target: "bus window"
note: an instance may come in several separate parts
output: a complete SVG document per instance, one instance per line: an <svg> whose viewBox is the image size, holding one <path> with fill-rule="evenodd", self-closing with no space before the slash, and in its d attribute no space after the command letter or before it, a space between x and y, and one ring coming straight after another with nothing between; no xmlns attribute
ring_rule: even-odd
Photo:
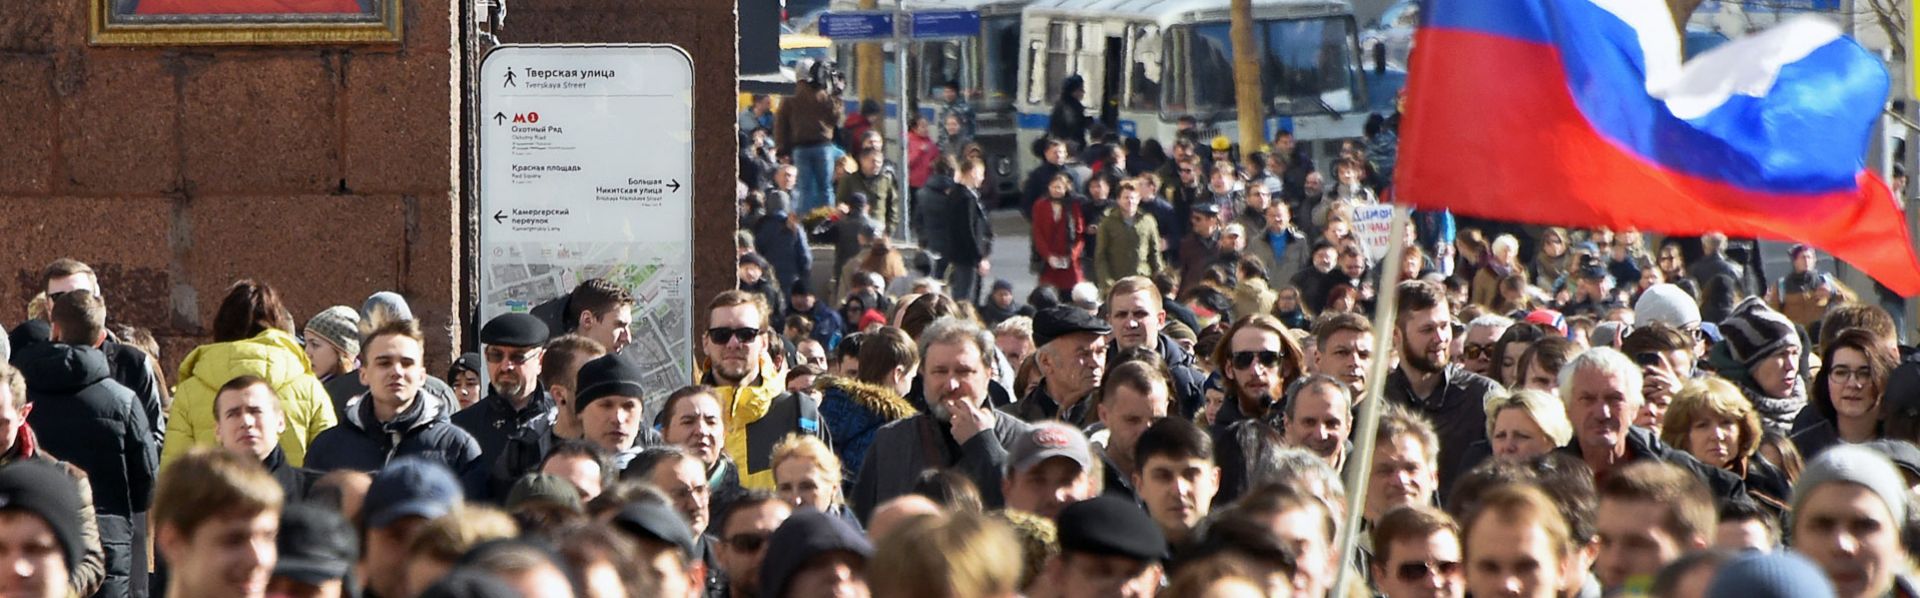
<svg viewBox="0 0 1920 598"><path fill-rule="evenodd" d="M1268 42L1262 45L1265 54L1261 62L1264 97L1278 99L1287 98L1293 113L1323 112L1328 109L1341 112L1353 110L1357 104L1354 95L1354 57L1351 51L1349 21L1338 18L1283 20L1263 22L1259 28Z"/></svg>
<svg viewBox="0 0 1920 598"><path fill-rule="evenodd" d="M1125 105L1131 110L1150 112L1157 112L1160 104L1163 71L1162 66L1163 44L1159 26L1153 25L1136 25L1130 27L1130 37L1132 57L1129 76L1132 84Z"/></svg>
<svg viewBox="0 0 1920 598"><path fill-rule="evenodd" d="M919 81L922 88L921 99L938 100L946 83L957 82L963 90L974 88L975 84L967 67L963 44L956 41L931 41L921 43L919 50L921 72Z"/></svg>
<svg viewBox="0 0 1920 598"><path fill-rule="evenodd" d="M1011 101L1018 86L1019 14L983 18L983 43L985 63L979 71L985 75L983 104L992 104Z"/></svg>
<svg viewBox="0 0 1920 598"><path fill-rule="evenodd" d="M1047 105L1051 100L1047 95L1047 82L1046 69L1036 66L1030 69L1027 84L1026 104ZM1029 43L1029 51L1028 65L1045 65L1048 58L1046 41L1034 40Z"/></svg>
<svg viewBox="0 0 1920 598"><path fill-rule="evenodd" d="M1033 41L1034 59L1031 64L1044 65L1044 68L1036 68L1030 76L1039 78L1040 85L1030 83L1027 100L1029 104L1051 104L1058 99L1065 80L1069 75L1096 73L1104 58L1104 41L1099 24L1066 21L1049 22L1047 43L1043 47L1038 40ZM1090 79L1084 82L1090 98L1098 91L1099 81Z"/></svg>

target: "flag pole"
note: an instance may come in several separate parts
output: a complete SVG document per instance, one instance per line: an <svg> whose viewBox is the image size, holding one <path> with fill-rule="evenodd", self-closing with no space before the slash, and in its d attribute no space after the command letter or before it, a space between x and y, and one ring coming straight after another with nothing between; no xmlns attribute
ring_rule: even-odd
<svg viewBox="0 0 1920 598"><path fill-rule="evenodd" d="M1353 449L1345 472L1348 506L1338 538L1339 556L1331 597L1345 597L1356 573L1350 566L1359 547L1359 529L1363 520L1368 478L1371 472L1385 380L1393 362L1391 353L1397 301L1396 287L1403 268L1405 245L1405 229L1409 219L1409 209L1403 205L1394 205L1391 220L1387 252L1375 293L1373 360L1367 373L1367 386L1353 437Z"/></svg>

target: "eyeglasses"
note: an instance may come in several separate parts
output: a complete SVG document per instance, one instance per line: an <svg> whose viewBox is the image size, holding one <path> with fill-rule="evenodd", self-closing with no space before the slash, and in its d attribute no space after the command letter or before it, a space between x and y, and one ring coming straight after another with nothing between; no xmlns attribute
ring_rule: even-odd
<svg viewBox="0 0 1920 598"><path fill-rule="evenodd" d="M1493 351L1494 343L1489 343L1479 344L1469 343L1463 345L1462 353L1465 358L1472 359L1479 359L1483 357L1490 357Z"/></svg>
<svg viewBox="0 0 1920 598"><path fill-rule="evenodd" d="M485 354L487 362L496 364L504 362L519 365L525 364L537 358L541 349L536 348L517 353L507 353L503 351L490 351Z"/></svg>
<svg viewBox="0 0 1920 598"><path fill-rule="evenodd" d="M1830 379L1838 380L1844 383L1866 383L1870 381L1872 375L1869 369L1865 368L1848 369L1846 368L1831 368L1828 370Z"/></svg>
<svg viewBox="0 0 1920 598"><path fill-rule="evenodd" d="M724 541L736 551L746 553L758 552L769 540L770 534L762 533L744 533L730 536Z"/></svg>
<svg viewBox="0 0 1920 598"><path fill-rule="evenodd" d="M1461 570L1461 564L1457 561L1424 561L1403 563L1396 568L1395 575L1402 582L1412 582L1422 580L1434 575L1448 576L1457 575Z"/></svg>
<svg viewBox="0 0 1920 598"><path fill-rule="evenodd" d="M742 343L749 343L756 339L763 331L759 328L743 327L738 328L712 327L706 331L708 340L717 345L723 345L728 343L729 339L736 340Z"/></svg>
<svg viewBox="0 0 1920 598"><path fill-rule="evenodd" d="M1262 366L1273 367L1277 365L1282 354L1276 351L1261 350L1263 351L1245 351L1235 352L1231 354L1232 361L1236 368L1243 369L1249 369L1257 360Z"/></svg>

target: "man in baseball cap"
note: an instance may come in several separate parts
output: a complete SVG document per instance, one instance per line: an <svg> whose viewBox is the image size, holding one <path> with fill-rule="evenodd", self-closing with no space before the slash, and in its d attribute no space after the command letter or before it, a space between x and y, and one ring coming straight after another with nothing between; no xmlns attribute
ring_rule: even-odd
<svg viewBox="0 0 1920 598"><path fill-rule="evenodd" d="M1108 335L1113 331L1107 322L1073 306L1061 305L1044 309L1035 314L1033 326L1036 348L1035 357L1042 379L1035 389L1008 409L1011 414L1030 423L1057 418L1083 427L1096 418L1086 401L1100 386L1104 373Z"/></svg>
<svg viewBox="0 0 1920 598"><path fill-rule="evenodd" d="M1079 429L1058 421L1040 422L1015 439L1008 452L1008 468L1002 482L1006 508L1033 513L1050 519L1055 518L1069 505L1097 496L1102 492L1102 477L1095 467L1089 442Z"/></svg>
<svg viewBox="0 0 1920 598"><path fill-rule="evenodd" d="M449 514L463 503L464 497L459 483L452 473L440 464L411 457L403 457L394 461L374 474L361 507L360 533L365 540L362 565L369 594L377 596L400 596L405 594L408 547L417 531L426 521Z"/></svg>
<svg viewBox="0 0 1920 598"><path fill-rule="evenodd" d="M1167 545L1164 535L1152 519L1134 502L1111 496L1101 496L1073 504L1060 511L1056 525L1061 551L1048 561L1046 571L1064 598L1121 597L1144 597L1156 595L1163 578L1162 564L1168 557Z"/></svg>
<svg viewBox="0 0 1920 598"><path fill-rule="evenodd" d="M268 594L275 596L309 596L323 598L336 598L348 595L346 580L359 553L352 527L335 511L311 505L291 505L281 515L279 534L276 539L278 554L268 586Z"/></svg>

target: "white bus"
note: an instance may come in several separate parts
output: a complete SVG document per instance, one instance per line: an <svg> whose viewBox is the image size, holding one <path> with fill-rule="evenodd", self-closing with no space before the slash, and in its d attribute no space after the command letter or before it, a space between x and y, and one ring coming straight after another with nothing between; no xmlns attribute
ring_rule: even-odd
<svg viewBox="0 0 1920 598"><path fill-rule="evenodd" d="M1219 134L1238 141L1229 0L1037 0L1024 7L1020 29L1019 86L1017 102L1020 147L1015 169L1023 175L1039 163L1030 148L1046 134L1050 115L1066 77L1077 74L1084 78L1089 116L1128 137L1159 140L1170 153L1179 116L1195 116L1206 139ZM1321 160L1337 154L1337 140L1361 136L1367 104L1352 4L1349 0L1252 0L1266 128L1261 138L1268 140L1277 129L1289 130Z"/></svg>

